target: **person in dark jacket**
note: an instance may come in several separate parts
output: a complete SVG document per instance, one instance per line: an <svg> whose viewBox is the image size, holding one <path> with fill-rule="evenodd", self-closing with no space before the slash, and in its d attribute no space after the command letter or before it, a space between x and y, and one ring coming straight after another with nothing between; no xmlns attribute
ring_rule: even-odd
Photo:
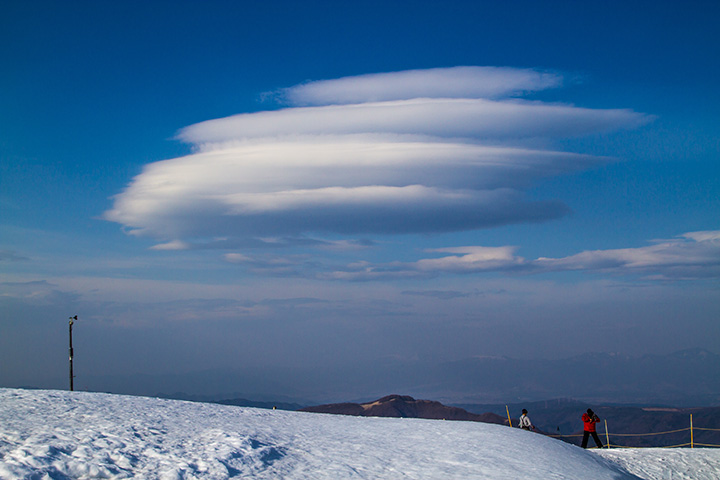
<svg viewBox="0 0 720 480"><path fill-rule="evenodd" d="M582 415L582 419L584 424L584 430L582 442L582 448L587 448L588 439L591 434L598 448L604 448L597 434L596 429L596 425L600 420L598 416L594 413L592 409L588 409L587 412Z"/></svg>

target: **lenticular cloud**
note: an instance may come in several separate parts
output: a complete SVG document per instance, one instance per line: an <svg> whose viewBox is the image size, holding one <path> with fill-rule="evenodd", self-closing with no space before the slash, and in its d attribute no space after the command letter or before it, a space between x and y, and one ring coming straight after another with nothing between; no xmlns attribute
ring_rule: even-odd
<svg viewBox="0 0 720 480"><path fill-rule="evenodd" d="M122 224L134 232L188 247L196 239L211 237L251 237L316 233L403 233L455 231L490 227L512 223L542 221L564 215L569 210L563 204L551 201L528 201L522 192L533 180L593 166L607 160L580 154L517 147L529 139L545 140L635 127L647 121L647 116L623 109L591 109L519 99L524 93L561 86L562 78L556 74L524 69L485 67L458 67L368 75L313 82L286 89L276 95L291 106L278 110L241 114L188 126L178 133L178 138L194 146L194 154L149 164L115 200L105 218Z"/></svg>
<svg viewBox="0 0 720 480"><path fill-rule="evenodd" d="M558 74L533 70L496 67L473 67L463 67L430 69L374 74L312 82L280 91L278 96L294 106L345 104L352 104L420 98L501 98L560 86L563 78Z"/></svg>

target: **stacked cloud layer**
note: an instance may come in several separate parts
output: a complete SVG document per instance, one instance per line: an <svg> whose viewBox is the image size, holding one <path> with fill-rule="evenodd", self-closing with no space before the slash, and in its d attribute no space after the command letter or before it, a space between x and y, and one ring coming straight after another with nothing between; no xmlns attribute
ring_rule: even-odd
<svg viewBox="0 0 720 480"><path fill-rule="evenodd" d="M518 147L532 140L547 140L635 127L648 121L648 116L627 110L591 109L519 99L525 93L559 86L563 80L559 75L535 70L487 67L457 67L360 76L303 84L275 93L291 106L280 110L242 114L192 125L180 131L178 137L194 146L194 154L150 164L118 196L104 218L126 225L134 233L166 241L163 248L184 248L214 238L249 238L330 233L334 234L444 232L483 228L512 223L541 221L565 215L569 208L556 201L528 201L522 191L537 178L589 168L608 159L572 153Z"/></svg>

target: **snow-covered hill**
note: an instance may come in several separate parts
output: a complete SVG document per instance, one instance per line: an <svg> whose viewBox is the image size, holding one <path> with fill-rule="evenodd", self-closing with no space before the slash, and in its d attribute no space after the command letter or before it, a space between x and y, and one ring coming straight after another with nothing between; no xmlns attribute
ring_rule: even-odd
<svg viewBox="0 0 720 480"><path fill-rule="evenodd" d="M348 417L309 413L268 410L96 393L0 389L0 479L74 479L97 478L206 479L247 478L278 479L510 479L537 480L560 479L715 479L720 477L720 450L672 450L588 451L533 433L491 424L412 419ZM626 471L630 468L640 477Z"/></svg>

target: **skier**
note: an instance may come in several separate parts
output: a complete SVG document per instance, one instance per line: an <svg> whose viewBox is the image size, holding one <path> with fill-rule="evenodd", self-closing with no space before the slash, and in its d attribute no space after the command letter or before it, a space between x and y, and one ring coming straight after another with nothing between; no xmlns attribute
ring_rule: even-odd
<svg viewBox="0 0 720 480"><path fill-rule="evenodd" d="M530 430L535 430L535 428L532 424L527 414L528 413L526 409L522 409L522 414L519 419L519 428L521 428L529 431Z"/></svg>
<svg viewBox="0 0 720 480"><path fill-rule="evenodd" d="M598 448L604 448L597 434L596 429L596 425L600 420L598 416L589 408L586 413L582 414L582 418L584 425L584 430L582 442L582 448L587 448L588 439L591 434Z"/></svg>

